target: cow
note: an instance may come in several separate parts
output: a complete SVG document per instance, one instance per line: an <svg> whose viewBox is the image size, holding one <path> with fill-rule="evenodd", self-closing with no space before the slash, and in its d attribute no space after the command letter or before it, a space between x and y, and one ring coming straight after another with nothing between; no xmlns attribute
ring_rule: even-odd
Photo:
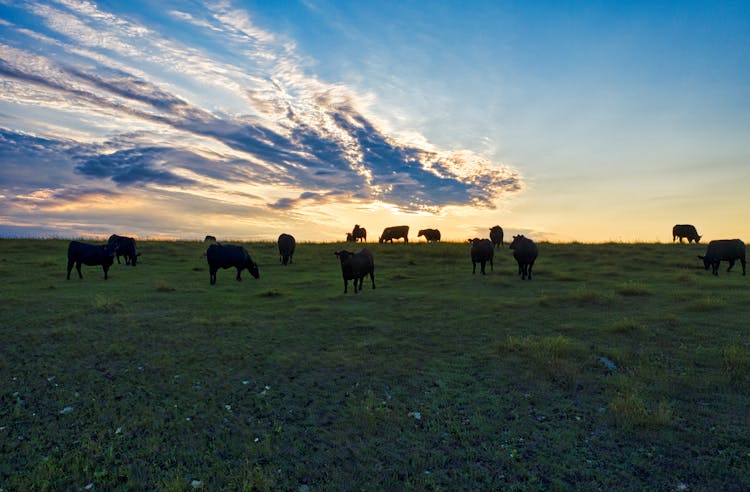
<svg viewBox="0 0 750 492"><path fill-rule="evenodd" d="M296 241L294 237L288 234L283 233L279 236L278 241L278 246L280 257L280 261L284 266L292 262L292 258L296 245Z"/></svg>
<svg viewBox="0 0 750 492"><path fill-rule="evenodd" d="M363 241L361 242L366 242L366 238L367 234L366 229L361 227L357 224L356 223L351 234L352 237L355 243L359 240Z"/></svg>
<svg viewBox="0 0 750 492"><path fill-rule="evenodd" d="M705 255L698 255L698 258L703 260L706 271L711 267L713 275L718 275L718 268L721 261L728 261L729 263L727 270L728 273L734 265L736 260L740 260L742 268L742 274L746 275L746 250L745 243L739 239L726 239L722 240L713 240L709 242Z"/></svg>
<svg viewBox="0 0 750 492"><path fill-rule="evenodd" d="M120 255L124 256L126 265L131 265L135 267L137 262L137 257L141 255L137 251L135 239L130 237L121 236L114 234L108 238L108 243L115 245L116 258L119 265L120 263Z"/></svg>
<svg viewBox="0 0 750 492"><path fill-rule="evenodd" d="M387 241L391 242L395 239L403 238L405 244L408 244L408 236L409 226L395 226L391 227L386 227L381 235L379 239L379 243L383 243Z"/></svg>
<svg viewBox="0 0 750 492"><path fill-rule="evenodd" d="M346 233L346 242L356 242L356 239L352 233Z"/></svg>
<svg viewBox="0 0 750 492"><path fill-rule="evenodd" d="M423 229L418 232L418 237L423 236L429 242L438 242L441 238L441 234L439 230L435 229Z"/></svg>
<svg viewBox="0 0 750 492"><path fill-rule="evenodd" d="M673 238L673 243L678 237L681 244L684 237L687 239L689 244L693 241L698 244L702 236L698 234L697 230L693 225L687 224L680 224L673 226L672 232Z"/></svg>
<svg viewBox="0 0 750 492"><path fill-rule="evenodd" d="M115 246L110 243L102 245L93 245L75 241L70 241L67 254L68 258L67 269L67 280L70 280L70 276L74 263L80 279L82 279L81 266L83 264L90 266L102 265L104 273L104 279L108 280L108 271L114 260L115 252Z"/></svg>
<svg viewBox="0 0 750 492"><path fill-rule="evenodd" d="M373 289L375 289L374 272L374 259L372 253L365 248L355 253L344 250L333 252L340 260L343 279L345 288L344 293L348 293L348 281L353 279L354 293L361 291L364 278L369 274L371 279Z"/></svg>
<svg viewBox="0 0 750 492"><path fill-rule="evenodd" d="M502 227L497 225L490 228L490 239L494 247L500 246L503 247L504 245L503 241L504 233Z"/></svg>
<svg viewBox="0 0 750 492"><path fill-rule="evenodd" d="M513 250L513 255L518 264L518 272L524 281L527 277L530 281L532 278L532 271L533 265L538 255L538 248L534 241L521 235L514 236L509 248Z"/></svg>
<svg viewBox="0 0 750 492"><path fill-rule="evenodd" d="M493 260L494 252L493 246L489 239L472 238L467 241L472 244L470 252L473 266L472 273L475 274L476 270L476 264L480 262L480 270L482 275L485 275L485 266L488 261L492 270L494 270Z"/></svg>
<svg viewBox="0 0 750 492"><path fill-rule="evenodd" d="M241 246L229 245L222 245L217 243L209 245L206 254L210 272L210 284L215 286L216 280L216 274L219 268L227 269L234 266L237 270L236 280L241 281L241 271L246 268L254 278L259 279L259 273L258 265L252 259L245 248Z"/></svg>
<svg viewBox="0 0 750 492"><path fill-rule="evenodd" d="M204 239L204 242L217 242L217 240L215 236L211 235L206 235Z"/></svg>

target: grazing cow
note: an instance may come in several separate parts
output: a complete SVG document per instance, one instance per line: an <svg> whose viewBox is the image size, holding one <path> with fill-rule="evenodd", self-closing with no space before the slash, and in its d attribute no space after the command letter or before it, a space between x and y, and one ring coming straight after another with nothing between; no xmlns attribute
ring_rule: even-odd
<svg viewBox="0 0 750 492"><path fill-rule="evenodd" d="M367 234L366 229L361 227L357 224L356 223L351 234L352 237L355 243L359 240L363 241L361 242L366 242L366 238Z"/></svg>
<svg viewBox="0 0 750 492"><path fill-rule="evenodd" d="M721 261L728 261L729 263L727 270L728 273L734 265L735 261L739 259L741 263L743 275L746 273L746 250L745 243L739 239L734 239L728 240L713 240L709 242L705 255L698 255L698 258L703 260L706 271L711 267L713 275L718 275L718 268Z"/></svg>
<svg viewBox="0 0 750 492"><path fill-rule="evenodd" d="M217 240L215 236L211 235L206 235L204 239L204 242L217 242Z"/></svg>
<svg viewBox="0 0 750 492"><path fill-rule="evenodd" d="M490 239L494 247L500 246L504 246L503 240L504 234L502 227L497 225L490 228Z"/></svg>
<svg viewBox="0 0 750 492"><path fill-rule="evenodd" d="M210 285L216 284L216 273L219 268L227 269L234 266L237 270L236 280L241 282L241 271L246 268L255 279L259 278L259 273L258 266L252 259L245 248L241 246L227 245L223 245L216 243L209 246L206 254L210 272Z"/></svg>
<svg viewBox="0 0 750 492"><path fill-rule="evenodd" d="M105 281L108 279L108 271L114 260L115 252L115 246L110 243L103 245L94 245L83 243L76 241L70 241L68 249L67 280L70 280L70 276L74 263L79 276L82 280L81 265L84 264L90 266L101 265L103 269Z"/></svg>
<svg viewBox="0 0 750 492"><path fill-rule="evenodd" d="M392 243L394 239L398 239L403 238L405 244L408 244L408 236L409 226L394 226L392 227L386 227L381 235L379 239L379 243L383 243L387 241Z"/></svg>
<svg viewBox="0 0 750 492"><path fill-rule="evenodd" d="M346 233L346 241L349 242L356 242L356 238L350 233Z"/></svg>
<svg viewBox="0 0 750 492"><path fill-rule="evenodd" d="M494 270L493 260L494 252L493 246L489 239L484 239L475 238L467 240L472 244L470 253L473 266L472 273L475 274L476 268L476 264L480 262L480 270L483 275L485 274L485 266L486 262L490 262L491 270Z"/></svg>
<svg viewBox="0 0 750 492"><path fill-rule="evenodd" d="M294 237L288 234L283 234L279 235L278 242L278 247L280 256L280 260L283 265L287 265L287 264L292 262L292 258L296 245L296 241Z"/></svg>
<svg viewBox="0 0 750 492"><path fill-rule="evenodd" d="M114 234L109 237L108 244L114 244L116 257L118 264L120 264L120 255L124 256L126 265L136 266L137 258L141 254L137 252L135 239L130 237L121 236Z"/></svg>
<svg viewBox="0 0 750 492"><path fill-rule="evenodd" d="M697 230L693 225L685 224L678 224L673 227L672 231L673 239L673 243L678 236L681 244L683 237L687 239L690 244L693 240L697 244L700 240L702 236L698 234Z"/></svg>
<svg viewBox="0 0 750 492"><path fill-rule="evenodd" d="M538 255L538 248L534 241L525 237L522 234L517 236L514 236L509 248L513 250L513 255L517 262L519 270L518 273L522 276L522 280L527 279L532 280L532 271L533 265Z"/></svg>
<svg viewBox="0 0 750 492"><path fill-rule="evenodd" d="M348 292L348 281L353 279L354 291L355 294L362 289L364 277L369 274L371 279L373 289L375 289L374 272L374 259L372 253L366 249L363 249L358 252L354 253L344 250L333 253L340 259L343 280L345 287L344 293Z"/></svg>
<svg viewBox="0 0 750 492"><path fill-rule="evenodd" d="M441 234L439 230L435 229L423 229L418 232L418 237L423 236L429 242L438 242L441 238Z"/></svg>

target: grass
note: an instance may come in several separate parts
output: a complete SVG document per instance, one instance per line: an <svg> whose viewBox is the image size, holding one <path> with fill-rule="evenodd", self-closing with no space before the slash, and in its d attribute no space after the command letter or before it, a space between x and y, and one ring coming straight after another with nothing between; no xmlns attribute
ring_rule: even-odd
<svg viewBox="0 0 750 492"><path fill-rule="evenodd" d="M217 284L210 287L203 243L141 241L138 267L113 264L106 282L100 268L83 266L84 279L65 280L65 240L0 240L0 274L3 278L0 333L0 490L113 490L341 490L561 490L642 489L741 490L750 488L750 392L747 373L750 368L750 280L735 272L714 277L696 259L703 246L665 244L541 244L533 281L521 281L509 250L496 250L495 271L472 276L468 246L460 243L368 245L375 255L377 288L344 295L339 263L332 254L344 244L299 243L292 266L281 267L274 243L245 244L260 267L260 280L244 272L242 283L234 280L234 270L219 270Z"/></svg>

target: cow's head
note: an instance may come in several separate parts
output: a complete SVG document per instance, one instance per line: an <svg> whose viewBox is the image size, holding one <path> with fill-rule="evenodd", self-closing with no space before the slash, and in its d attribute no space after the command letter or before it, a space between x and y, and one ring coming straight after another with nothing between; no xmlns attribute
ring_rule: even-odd
<svg viewBox="0 0 750 492"><path fill-rule="evenodd" d="M349 242L356 242L356 240L355 236L351 233L347 233L346 236L346 241Z"/></svg>
<svg viewBox="0 0 750 492"><path fill-rule="evenodd" d="M112 242L107 243L107 244L102 246L103 250L108 257L114 257L117 252L117 244Z"/></svg>
<svg viewBox="0 0 750 492"><path fill-rule="evenodd" d="M246 267L250 273L255 279L259 279L259 269L257 263L256 263L249 257L248 256L246 263Z"/></svg>
<svg viewBox="0 0 750 492"><path fill-rule="evenodd" d="M517 236L513 236L513 240L510 245L509 248L511 249L515 249L519 242L525 239L524 235L515 235Z"/></svg>
<svg viewBox="0 0 750 492"><path fill-rule="evenodd" d="M711 267L714 262L713 259L705 257L706 256L701 255L697 255L698 258L702 260L703 260L704 266L706 271L707 270Z"/></svg>
<svg viewBox="0 0 750 492"><path fill-rule="evenodd" d="M342 265L346 263L353 255L354 253L345 250L341 250L341 251L334 252L334 256L335 254L339 259Z"/></svg>
<svg viewBox="0 0 750 492"><path fill-rule="evenodd" d="M696 244L700 242L700 240L702 237L701 235L697 235L695 240Z"/></svg>

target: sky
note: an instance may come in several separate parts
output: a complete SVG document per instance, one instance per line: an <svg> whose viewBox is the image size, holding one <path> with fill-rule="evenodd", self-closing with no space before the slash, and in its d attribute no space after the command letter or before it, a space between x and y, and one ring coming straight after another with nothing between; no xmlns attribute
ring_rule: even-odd
<svg viewBox="0 0 750 492"><path fill-rule="evenodd" d="M270 240L288 232L301 241L339 241L358 223L374 241L385 226L409 225L413 242L420 228L440 228L445 241L488 236L490 226L501 225L505 232L553 242L671 242L673 224L694 223L705 240L738 237L750 242L750 2L636 1L325 1L72 1L0 0L0 237L106 237L113 233L143 238Z"/></svg>

